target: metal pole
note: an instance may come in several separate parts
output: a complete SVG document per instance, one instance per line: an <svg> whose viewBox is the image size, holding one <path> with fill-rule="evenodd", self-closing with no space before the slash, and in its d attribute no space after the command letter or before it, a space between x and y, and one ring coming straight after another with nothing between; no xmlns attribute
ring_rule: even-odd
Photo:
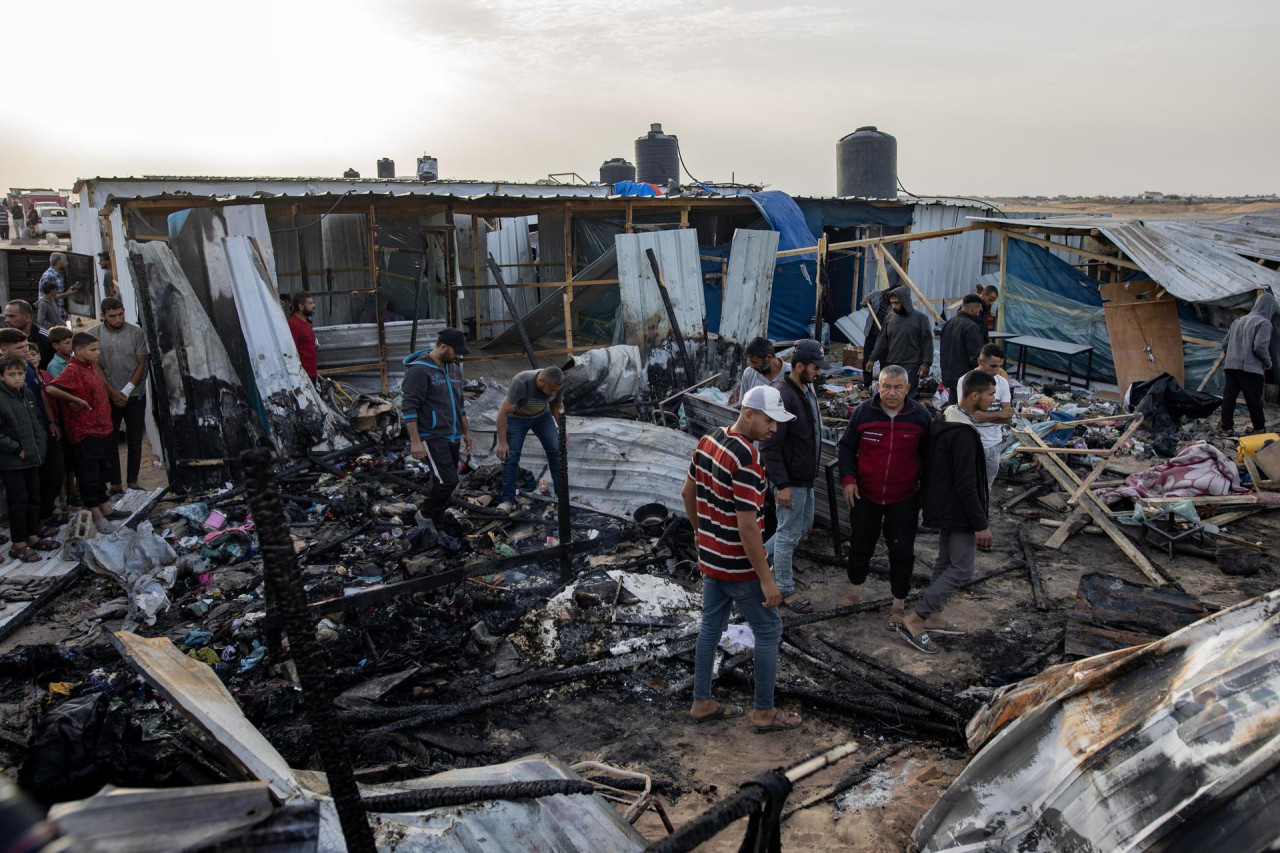
<svg viewBox="0 0 1280 853"><path fill-rule="evenodd" d="M685 370L687 383L692 384L697 381L683 335L679 327L671 300L660 270L654 249L646 249L646 253L666 311L675 339L677 343Z"/></svg>
<svg viewBox="0 0 1280 853"><path fill-rule="evenodd" d="M501 269L491 254L488 257L489 270L506 304L511 321L516 328L531 365L534 369L538 368L532 344L523 325L514 302L504 282Z"/></svg>

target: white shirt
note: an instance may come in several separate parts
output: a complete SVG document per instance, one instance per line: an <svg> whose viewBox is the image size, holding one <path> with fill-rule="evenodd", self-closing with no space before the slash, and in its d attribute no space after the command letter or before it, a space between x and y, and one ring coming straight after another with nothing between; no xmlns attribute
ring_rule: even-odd
<svg viewBox="0 0 1280 853"><path fill-rule="evenodd" d="M978 430L984 449L988 449L1002 443L1004 439L1003 424L987 422L978 425ZM995 374L996 395L995 400L988 411L994 413L999 412L1004 404L1011 404L1011 388L1009 382L1004 377Z"/></svg>

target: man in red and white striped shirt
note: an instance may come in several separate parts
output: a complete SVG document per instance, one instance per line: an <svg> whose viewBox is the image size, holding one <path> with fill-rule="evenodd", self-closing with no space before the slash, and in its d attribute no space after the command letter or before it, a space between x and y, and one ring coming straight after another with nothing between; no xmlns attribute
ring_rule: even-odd
<svg viewBox="0 0 1280 853"><path fill-rule="evenodd" d="M763 510L766 480L754 442L763 442L776 430L776 421L790 421L795 417L784 408L777 388L759 385L745 393L737 422L726 429L717 429L699 440L682 492L686 513L694 529L703 581L703 611L695 658L693 717L698 723L743 715L741 706L721 704L711 698L711 677L716 648L735 605L751 627L754 638L754 695L752 723L757 733L787 730L800 725L801 716L774 708L777 656L783 626L777 610L782 595L772 577L763 542Z"/></svg>

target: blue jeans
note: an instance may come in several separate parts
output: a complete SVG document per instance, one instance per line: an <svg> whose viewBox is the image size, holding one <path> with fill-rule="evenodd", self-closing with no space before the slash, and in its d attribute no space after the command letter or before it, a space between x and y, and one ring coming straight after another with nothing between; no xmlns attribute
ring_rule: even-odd
<svg viewBox="0 0 1280 853"><path fill-rule="evenodd" d="M519 470L520 457L527 433L532 430L542 445L558 495L559 491L559 435L555 419L548 408L541 414L533 418L510 415L507 420L506 437L509 453L503 465L502 478L502 501L514 503Z"/></svg>
<svg viewBox="0 0 1280 853"><path fill-rule="evenodd" d="M709 700L711 696L712 672L716 649L729 620L731 607L735 606L748 622L754 636L754 709L765 710L773 707L777 667L777 654L783 627L778 608L764 608L764 598L759 579L744 581L723 581L703 575L703 589L702 620L697 640L694 675L694 700Z"/></svg>
<svg viewBox="0 0 1280 853"><path fill-rule="evenodd" d="M803 535L812 528L814 520L814 487L792 487L790 489L792 496L792 507L788 509L778 504L777 509L777 528L775 534L765 545L766 551L772 559L775 582L784 596L789 596L795 592L792 563L794 551Z"/></svg>

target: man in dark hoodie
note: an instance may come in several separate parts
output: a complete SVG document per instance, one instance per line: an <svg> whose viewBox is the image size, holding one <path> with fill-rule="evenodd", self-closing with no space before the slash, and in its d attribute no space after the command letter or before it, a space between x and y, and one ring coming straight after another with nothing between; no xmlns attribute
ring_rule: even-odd
<svg viewBox="0 0 1280 853"><path fill-rule="evenodd" d="M1252 426L1247 435L1265 431L1264 388L1264 371L1272 367L1271 349L1272 321L1277 312L1276 298L1264 290L1260 292L1250 313L1234 321L1229 328L1223 344L1226 355L1223 363L1224 373L1224 387L1221 411L1221 425L1223 433L1230 436L1235 434L1234 423L1237 396L1243 391Z"/></svg>
<svg viewBox="0 0 1280 853"><path fill-rule="evenodd" d="M873 290L863 299L863 306L870 310L864 328L864 343L863 352L868 356L874 351L880 334L880 330L889 316L890 308L887 291ZM864 383L869 386L872 380L870 368L864 369Z"/></svg>
<svg viewBox="0 0 1280 853"><path fill-rule="evenodd" d="M989 410L995 396L995 382L993 376L975 369L962 377L959 404L945 408L943 417L932 424L928 469L925 480L924 524L939 529L939 552L933 568L933 581L921 594L913 609L908 611L896 633L914 648L926 654L936 654L938 650L929 634L957 634L961 631L943 616L942 610L948 599L974 573L975 547L990 548L993 541L988 519L988 493L986 463L975 413Z"/></svg>
<svg viewBox="0 0 1280 853"><path fill-rule="evenodd" d="M880 372L878 394L855 408L839 445L839 466L845 501L850 508L851 541L848 573L851 589L840 606L860 605L875 546L882 532L888 549L890 584L893 600L888 627L895 631L905 617L905 600L910 588L919 511L919 490L924 471L931 419L924 406L908 397L911 380L902 368L892 364Z"/></svg>
<svg viewBox="0 0 1280 853"><path fill-rule="evenodd" d="M871 370L875 362L879 361L882 367L894 364L903 367L911 378L913 390L917 380L927 375L933 361L933 339L932 324L928 315L913 308L910 289L904 285L889 291L888 298L892 312L884 322L884 327L878 336L874 350L868 357L863 369Z"/></svg>
<svg viewBox="0 0 1280 853"><path fill-rule="evenodd" d="M474 444L465 410L461 357L469 353L463 331L447 327L439 333L437 345L430 351L416 353L404 359L406 370L403 382L403 422L409 438L411 456L429 466L435 482L421 504L415 520L425 531L424 541L434 545L438 524L443 518L459 479L460 441L465 443L465 452L470 453Z"/></svg>
<svg viewBox="0 0 1280 853"><path fill-rule="evenodd" d="M811 602L796 593L793 572L793 554L804 534L812 528L814 516L814 484L820 467L821 423L816 397L811 384L824 371L832 366L825 360L823 345L815 339L802 339L794 344L791 370L771 384L778 390L783 407L795 418L789 421L779 421L775 433L761 445L760 455L770 482L776 491L777 531L764 545L773 562L774 578L787 608L798 613L812 612Z"/></svg>
<svg viewBox="0 0 1280 853"><path fill-rule="evenodd" d="M984 303L981 297L975 294L967 294L963 298L959 311L947 321L942 330L940 349L941 373L942 380L949 392L948 405L956 405L958 396L956 386L960 377L977 366L984 339L983 330L980 326L980 318Z"/></svg>

